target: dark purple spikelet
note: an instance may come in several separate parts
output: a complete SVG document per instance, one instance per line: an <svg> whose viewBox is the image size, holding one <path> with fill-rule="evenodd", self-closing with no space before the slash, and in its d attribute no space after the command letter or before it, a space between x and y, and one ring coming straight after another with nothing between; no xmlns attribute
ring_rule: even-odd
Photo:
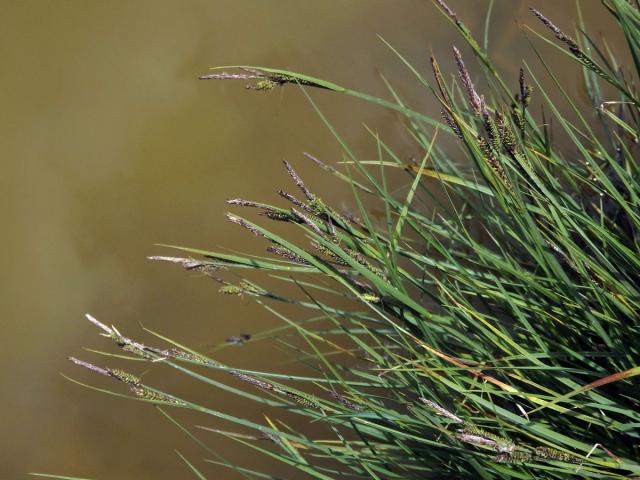
<svg viewBox="0 0 640 480"><path fill-rule="evenodd" d="M239 198L234 198L236 199L229 199L225 202L228 204L241 206L246 207L261 208L265 208L266 206L267 205L261 203L247 200Z"/></svg>
<svg viewBox="0 0 640 480"><path fill-rule="evenodd" d="M219 269L221 267L213 262L196 260L191 258L187 258L164 256L148 256L147 259L154 261L166 262L181 265L185 270L192 271L199 271L205 273L210 273Z"/></svg>
<svg viewBox="0 0 640 480"><path fill-rule="evenodd" d="M432 55L430 61L438 89L445 103L449 106L451 106L451 99L448 93L439 65L436 60Z"/></svg>
<svg viewBox="0 0 640 480"><path fill-rule="evenodd" d="M458 124L449 113L449 112L442 107L441 112L442 117L445 122L458 138L462 140L464 139L462 132Z"/></svg>
<svg viewBox="0 0 640 480"><path fill-rule="evenodd" d="M308 200L313 201L315 197L306 186L301 178L295 171L288 161L284 160L283 159L283 163L288 173L292 178L298 187L304 194Z"/></svg>
<svg viewBox="0 0 640 480"><path fill-rule="evenodd" d="M454 46L453 49L455 60L457 64L459 76L469 99L470 104L474 113L479 114L481 113L482 103L482 99L475 89L474 85L462 58L460 51Z"/></svg>
<svg viewBox="0 0 640 480"><path fill-rule="evenodd" d="M293 208L291 210L294 215L298 217L318 235L323 236L323 232L322 231L318 226L311 218L299 211Z"/></svg>
<svg viewBox="0 0 640 480"><path fill-rule="evenodd" d="M614 82L611 76L607 73L584 52L580 48L578 44L568 35L563 32L545 16L535 8L530 8L531 12L548 28L553 32L557 39L564 43L572 54L584 65L598 75L610 82Z"/></svg>
<svg viewBox="0 0 640 480"><path fill-rule="evenodd" d="M234 215L230 213L227 213L226 216L228 220L247 229L252 233L257 236L264 236L257 228L253 226L243 219Z"/></svg>
<svg viewBox="0 0 640 480"><path fill-rule="evenodd" d="M104 376L111 377L111 373L106 369L76 358L71 356L67 359L75 364L91 371L99 374Z"/></svg>
<svg viewBox="0 0 640 480"><path fill-rule="evenodd" d="M456 15L450 7L442 0L436 0L436 1L441 8L445 11L445 13L451 17L455 17Z"/></svg>
<svg viewBox="0 0 640 480"><path fill-rule="evenodd" d="M246 67L239 67L242 73L233 73L223 72L198 76L200 80L257 80L254 84L245 85L247 89L260 91L271 90L276 87L291 84L315 87L323 89L327 89L328 87L310 80L305 79L284 73L262 71L262 70Z"/></svg>
<svg viewBox="0 0 640 480"><path fill-rule="evenodd" d="M532 88L529 84L527 84L523 68L520 68L519 79L519 91L520 89L519 99L524 110L527 108L531 100Z"/></svg>
<svg viewBox="0 0 640 480"><path fill-rule="evenodd" d="M462 23L459 19L457 15L444 1L445 0L435 0L438 4L444 11L454 22L458 27L464 29L464 25Z"/></svg>
<svg viewBox="0 0 640 480"><path fill-rule="evenodd" d="M433 401L429 400L424 397L419 397L419 400L424 404L433 410L436 414L447 418L455 423L459 424L463 424L465 422L461 418L456 415Z"/></svg>
<svg viewBox="0 0 640 480"><path fill-rule="evenodd" d="M561 41L566 44L569 48L571 52L577 55L581 54L581 50L574 40L563 32L552 22L538 10L530 6L530 11L550 30L553 32L557 39Z"/></svg>
<svg viewBox="0 0 640 480"><path fill-rule="evenodd" d="M302 202L292 195L282 190L278 190L278 194L298 207L307 211L311 211L311 209L303 202Z"/></svg>
<svg viewBox="0 0 640 480"><path fill-rule="evenodd" d="M306 152L303 152L303 155L324 170L329 172L334 174L337 170L333 167L323 162L316 157Z"/></svg>
<svg viewBox="0 0 640 480"><path fill-rule="evenodd" d="M222 72L218 73L202 75L198 77L201 80L243 80L258 79L262 78L262 75L246 73L235 73Z"/></svg>

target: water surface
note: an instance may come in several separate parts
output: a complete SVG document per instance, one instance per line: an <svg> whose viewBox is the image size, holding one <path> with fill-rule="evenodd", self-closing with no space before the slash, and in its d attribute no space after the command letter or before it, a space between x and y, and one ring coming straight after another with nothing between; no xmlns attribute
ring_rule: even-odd
<svg viewBox="0 0 640 480"><path fill-rule="evenodd" d="M274 190L290 183L279 164L287 157L318 192L344 206L348 191L309 166L300 154L306 150L330 162L341 159L339 150L301 94L292 87L268 93L246 92L240 84L196 81L208 66L241 63L288 67L386 97L378 72L383 72L418 109L433 111L434 103L377 37L381 35L428 75L428 56L432 51L451 72L450 45L463 43L448 21L426 0L336 0L325 1L195 0L184 2L140 0L108 2L24 0L3 2L0 35L0 75L2 172L0 176L0 212L3 220L0 318L2 322L0 438L0 478L24 478L27 471L44 471L99 479L190 478L173 451L177 448L196 461L205 455L150 407L88 391L64 379L59 372L90 383L100 381L67 363L68 354L104 363L108 361L82 350L81 346L111 348L82 318L86 311L134 336L140 333L140 323L194 347L222 342L227 336L277 326L277 320L250 302L218 295L213 281L144 260L146 255L168 253L154 243L260 251L255 238L224 220L225 198L241 196L264 201L275 197ZM407 160L417 152L405 142L395 115L323 92L314 92L318 103L360 153L372 152L363 122L384 133ZM536 62L520 32L517 21L535 25L522 1L496 0L489 40L497 65L514 78L521 58ZM148 380L201 399L210 406L262 422L258 406L154 372ZM282 353L269 345L221 352L221 360L240 367L289 368ZM480 33L487 1L459 2L450 2L473 30ZM257 468L260 461L239 447L212 435L203 437L228 458ZM572 32L574 2L532 1ZM588 1L587 18L602 30L600 2ZM210 478L236 478L206 465ZM570 84L579 79L577 70L561 70ZM569 63L556 53L550 63L559 68ZM207 420L212 427L230 428ZM199 420L186 416L188 425Z"/></svg>

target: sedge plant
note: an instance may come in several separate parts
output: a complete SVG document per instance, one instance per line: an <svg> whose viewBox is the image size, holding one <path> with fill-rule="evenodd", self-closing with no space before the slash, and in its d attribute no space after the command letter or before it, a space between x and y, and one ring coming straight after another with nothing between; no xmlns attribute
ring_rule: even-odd
<svg viewBox="0 0 640 480"><path fill-rule="evenodd" d="M433 118L411 108L389 84L389 100L290 71L248 66L218 68L202 79L247 81L251 89L299 88L340 145L343 156L332 165L305 153L305 159L353 190L353 212L343 213L308 188L291 163L283 163L292 183L274 204L236 198L229 201L234 210L227 218L265 245L266 254L258 256L180 248L183 256L152 257L219 280L221 293L251 297L283 321L282 327L262 336L262 341L282 341L287 334L301 341L291 350L310 367L308 376L237 369L155 333L157 346L146 345L88 315L88 320L125 352L118 356L142 360L271 407L286 409L301 419L291 427L279 421L252 422L154 388L128 372L72 358L73 362L127 387L110 393L134 397L159 407L164 415L208 451L205 462L223 465L248 478L281 478L246 465L232 465L217 457L192 428L176 423L170 409L190 409L225 421L230 427L215 432L299 471L289 478L416 479L420 478L491 479L640 478L640 197L639 155L640 117L640 12L636 1L602 0L626 42L627 52L613 52L605 43L594 40L580 20L571 36L534 8L529 26L523 29L539 59L535 67L523 65L518 78L501 78L486 50L445 1L436 0L438 8L460 34L468 59L454 46L455 71L445 72L433 57L428 78L392 47L407 70L440 104L441 118ZM407 164L375 131L370 133L378 158L360 158L312 101L313 89L323 89L396 111L422 158ZM557 47L557 54L579 65L591 103L586 107L554 73L537 49L542 42ZM252 269L281 283L286 296L242 275ZM466 161L453 161L450 150L441 146L443 138L455 139ZM475 58L486 76L477 88L466 66ZM181 456L194 478L207 478L206 468ZM392 172L406 174L405 190L390 185ZM294 321L278 308L283 303L299 310ZM228 383L206 374L209 369L228 372ZM371 205L382 206L384 221L372 217ZM287 224L274 230L271 221Z"/></svg>

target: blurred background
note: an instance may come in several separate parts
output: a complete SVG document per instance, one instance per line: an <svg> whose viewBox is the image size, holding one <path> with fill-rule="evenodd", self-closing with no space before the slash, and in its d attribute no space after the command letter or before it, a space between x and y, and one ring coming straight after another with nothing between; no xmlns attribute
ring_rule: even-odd
<svg viewBox="0 0 640 480"><path fill-rule="evenodd" d="M137 338L143 325L197 349L221 343L229 336L278 326L278 320L249 301L221 296L212 280L144 259L147 255L172 253L153 244L165 243L204 248L262 251L255 238L224 219L225 199L238 196L265 201L275 200L278 187L293 189L279 162L286 157L324 198L348 208L348 190L314 168L301 154L305 150L330 163L340 160L340 150L295 86L262 93L244 90L242 82L203 82L196 79L212 65L249 64L290 68L380 96L389 97L378 73L383 73L415 108L438 115L433 101L378 37L382 36L431 79L428 56L435 53L447 73L452 72L451 45L463 43L451 23L427 0L212 0L166 1L4 0L0 34L1 149L0 210L3 225L0 279L0 317L3 341L0 364L0 479L26 478L28 471L39 471L98 479L191 478L173 450L177 448L195 462L206 455L151 407L89 391L64 379L60 373L91 383L101 381L65 361L72 354L105 365L109 360L81 350L83 346L112 349L83 318L85 311ZM532 3L564 29L574 32L574 2L496 0L488 40L493 59L516 87L520 60L536 62L519 25L525 23L543 31L527 10ZM356 151L366 155L373 147L362 123L382 132L409 159L417 152L403 134L395 114L326 92L309 91ZM259 421L262 407L200 387L154 372L144 379L199 398L205 405ZM235 366L294 370L285 354L267 344L226 349L216 358ZM263 461L244 448L209 433L200 436L230 460L258 469ZM450 0L450 5L481 39L488 1ZM585 18L594 34L601 32L611 41L600 2L584 1ZM557 69L570 62L535 39ZM581 74L576 69L562 69L563 81L577 85ZM211 478L235 478L234 474L204 465ZM229 426L187 416L185 423L206 422L217 429Z"/></svg>

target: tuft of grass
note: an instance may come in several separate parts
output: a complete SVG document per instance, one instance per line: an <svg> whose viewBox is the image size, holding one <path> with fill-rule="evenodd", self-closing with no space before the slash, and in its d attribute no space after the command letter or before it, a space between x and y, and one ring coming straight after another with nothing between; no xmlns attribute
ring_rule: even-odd
<svg viewBox="0 0 640 480"><path fill-rule="evenodd" d="M305 153L320 170L351 186L355 213L341 212L308 188L291 163L285 163L295 194L280 189L278 205L235 198L228 204L256 212L259 216L230 213L227 218L266 245L263 257L176 247L185 257L152 257L219 280L221 293L252 298L283 321L283 327L241 340L278 342L309 367L306 375L236 369L147 329L163 347L145 345L88 316L89 321L125 353L99 353L173 368L178 373L269 407L282 408L317 426L309 430L301 420L294 429L279 421L252 422L151 387L127 372L72 359L78 365L123 384L129 396L154 405L192 410L228 422L228 431L201 426L205 433L218 434L316 479L352 478L391 479L433 478L492 479L640 478L640 273L640 183L638 153L640 130L640 14L637 3L621 0L602 0L627 42L629 51L615 54L588 34L580 15L575 37L558 27L546 13L531 9L536 26L523 28L539 61L535 66L523 65L518 78L502 79L486 50L487 34L481 44L444 0L435 2L459 32L465 48L452 48L457 71L445 73L433 57L431 80L392 48L407 70L440 103L442 118L432 118L408 106L387 80L391 99L379 98L320 79L285 70L248 66L217 68L203 79L248 81L255 91L293 86L301 90L342 149L343 158L333 166ZM397 111L422 158L405 164L378 132L370 132L378 158L360 158L323 114L310 96L316 87ZM547 43L579 65L592 103L590 114L549 66L538 45ZM163 410L163 414L212 456L199 468L178 453L195 478L206 479L206 463L226 466L247 478L277 478L246 465L231 465ZM241 275L250 268L281 282L283 293L270 291ZM466 158L464 167L439 145L442 137L456 138ZM474 58L484 68L486 89L479 90L467 68ZM391 183L391 172L405 172L407 180L404 192ZM288 224L291 234L276 234L268 221ZM229 383L208 377L207 370L228 372ZM296 320L285 315L279 304L298 307ZM383 205L384 221L372 217L371 205ZM553 87L553 92L543 88L543 76ZM233 269L234 283L223 279ZM542 104L547 115L536 116Z"/></svg>

